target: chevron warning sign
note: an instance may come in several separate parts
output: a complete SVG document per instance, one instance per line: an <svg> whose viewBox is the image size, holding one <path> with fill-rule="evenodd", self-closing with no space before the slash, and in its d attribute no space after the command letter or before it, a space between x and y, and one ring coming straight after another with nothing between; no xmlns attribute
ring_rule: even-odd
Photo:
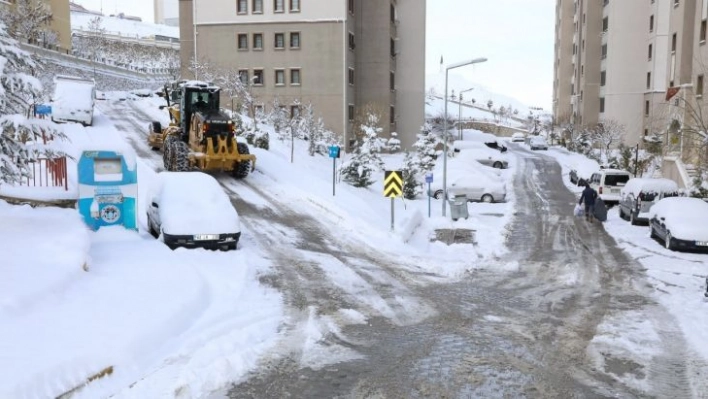
<svg viewBox="0 0 708 399"><path fill-rule="evenodd" d="M385 171L384 188L384 196L392 198L401 196L402 192L403 182L402 173L399 169L395 171Z"/></svg>

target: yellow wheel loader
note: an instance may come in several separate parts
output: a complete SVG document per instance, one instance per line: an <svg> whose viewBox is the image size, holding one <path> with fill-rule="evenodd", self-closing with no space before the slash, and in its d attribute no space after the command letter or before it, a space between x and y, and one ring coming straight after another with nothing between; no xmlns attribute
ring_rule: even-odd
<svg viewBox="0 0 708 399"><path fill-rule="evenodd" d="M256 157L250 153L246 141L235 135L236 127L233 121L219 109L220 93L219 87L204 82L190 81L180 86L179 107L174 111L175 104L170 107L170 114L175 124L163 129L159 128L162 143L164 168L169 171L187 171L194 170L209 171L216 170L230 172L235 178L244 178L255 167ZM153 130L158 130L153 122ZM158 140L151 142L157 144Z"/></svg>

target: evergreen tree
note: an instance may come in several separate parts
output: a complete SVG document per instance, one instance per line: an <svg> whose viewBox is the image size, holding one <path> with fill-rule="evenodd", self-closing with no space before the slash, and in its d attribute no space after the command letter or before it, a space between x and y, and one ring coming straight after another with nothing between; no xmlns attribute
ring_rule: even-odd
<svg viewBox="0 0 708 399"><path fill-rule="evenodd" d="M418 169L422 172L427 172L433 170L437 158L436 147L439 142L439 138L430 132L430 127L427 123L421 127L421 133L419 134L417 140L413 145L413 147L416 151L416 160Z"/></svg>
<svg viewBox="0 0 708 399"><path fill-rule="evenodd" d="M391 132L391 138L388 140L387 145L388 148L391 153L395 153L401 150L401 143L396 132Z"/></svg>
<svg viewBox="0 0 708 399"><path fill-rule="evenodd" d="M321 145L322 135L324 130L324 126L321 119L315 117L314 112L314 108L310 102L304 108L302 113L300 131L304 133L305 138L308 142L308 152L310 156L314 156L318 151L318 146Z"/></svg>
<svg viewBox="0 0 708 399"><path fill-rule="evenodd" d="M367 187L374 183L373 174L375 172L383 170L384 163L379 154L385 147L385 140L379 137L379 135L383 129L380 126L380 118L377 113L371 112L366 115L365 123L361 125L361 131L362 137L356 148L353 156L342 164L340 173L346 182L356 187Z"/></svg>
<svg viewBox="0 0 708 399"><path fill-rule="evenodd" d="M402 169L403 185L403 195L405 199L414 199L423 192L420 181L419 180L419 176L420 172L417 160L407 150L404 157Z"/></svg>
<svg viewBox="0 0 708 399"><path fill-rule="evenodd" d="M52 139L65 139L66 137L55 124L47 120L27 117L33 104L33 99L40 97L42 89L40 81L31 76L32 71L38 67L29 53L19 48L17 41L8 35L4 23L0 22L0 183L17 183L23 178L32 176L32 169L28 165L43 156L50 158L63 155L52 149L51 144Z"/></svg>
<svg viewBox="0 0 708 399"><path fill-rule="evenodd" d="M275 97L272 103L272 111L268 114L267 118L268 120L274 128L276 134L279 140L284 140L289 135L285 128L288 122L288 117L284 109L281 105L278 97Z"/></svg>

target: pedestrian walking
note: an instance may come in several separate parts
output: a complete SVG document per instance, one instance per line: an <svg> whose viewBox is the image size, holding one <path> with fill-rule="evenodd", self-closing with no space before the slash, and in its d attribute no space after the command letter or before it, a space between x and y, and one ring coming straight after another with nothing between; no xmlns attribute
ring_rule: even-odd
<svg viewBox="0 0 708 399"><path fill-rule="evenodd" d="M594 212L595 204L597 197L597 193L594 189L590 187L589 183L585 182L585 188L581 194L578 204L581 205L584 203L585 207L585 216L587 221L592 222L594 216Z"/></svg>

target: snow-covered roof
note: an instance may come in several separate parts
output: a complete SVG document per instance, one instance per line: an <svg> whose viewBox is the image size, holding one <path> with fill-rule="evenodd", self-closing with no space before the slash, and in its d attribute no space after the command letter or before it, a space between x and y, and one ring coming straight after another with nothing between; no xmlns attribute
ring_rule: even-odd
<svg viewBox="0 0 708 399"><path fill-rule="evenodd" d="M142 38L146 37L163 36L170 38L179 39L179 28L175 27L144 22L115 17L103 16L101 26L105 30L107 35L116 35L128 37L138 37ZM83 12L71 12L71 29L76 30L89 31L89 24L92 19L96 18L95 14Z"/></svg>

